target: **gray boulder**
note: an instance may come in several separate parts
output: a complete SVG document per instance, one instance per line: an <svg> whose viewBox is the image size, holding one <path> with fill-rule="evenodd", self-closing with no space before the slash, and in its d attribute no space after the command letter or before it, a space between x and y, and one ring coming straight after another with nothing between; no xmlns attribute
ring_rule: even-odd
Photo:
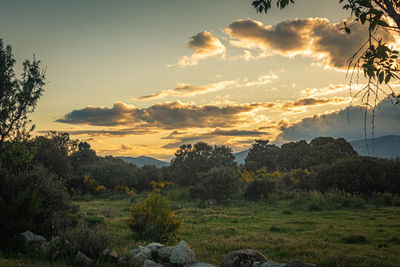
<svg viewBox="0 0 400 267"><path fill-rule="evenodd" d="M170 258L170 262L174 264L180 264L185 265L183 264L191 262L195 261L195 254L193 250L191 250L185 241L180 241L179 244L173 247Z"/></svg>
<svg viewBox="0 0 400 267"><path fill-rule="evenodd" d="M169 262L171 257L172 251L174 247L163 247L163 248L156 250L154 250L155 254L153 258L157 258L158 259L162 262Z"/></svg>
<svg viewBox="0 0 400 267"><path fill-rule="evenodd" d="M147 258L151 258L151 250L147 247L139 246L138 248L134 249L132 249L129 253L133 256L131 257L135 257L136 255L141 253L146 255Z"/></svg>
<svg viewBox="0 0 400 267"><path fill-rule="evenodd" d="M259 252L255 250L245 249L241 249L243 250L234 251L229 253L223 260L220 265L220 267L252 267L254 262L265 262L268 260L267 259L264 255Z"/></svg>
<svg viewBox="0 0 400 267"><path fill-rule="evenodd" d="M151 243L147 245L146 248L147 248L151 251L155 250L156 249L160 249L164 247L165 246L159 243Z"/></svg>
<svg viewBox="0 0 400 267"><path fill-rule="evenodd" d="M42 236L35 234L30 231L27 231L20 234L20 237L22 241L25 245L35 246L39 247L48 241Z"/></svg>
<svg viewBox="0 0 400 267"><path fill-rule="evenodd" d="M195 261L197 262L193 262L187 263L183 266L185 267L216 267L216 266L211 264L200 262L199 262Z"/></svg>
<svg viewBox="0 0 400 267"><path fill-rule="evenodd" d="M307 263L297 260L295 260L288 262L286 265L286 267L316 267L316 265L315 264Z"/></svg>
<svg viewBox="0 0 400 267"><path fill-rule="evenodd" d="M78 264L83 265L91 265L93 264L93 260L91 259L90 258L80 251L79 250L75 258L75 262Z"/></svg>
<svg viewBox="0 0 400 267"><path fill-rule="evenodd" d="M142 267L163 267L163 265L156 263L148 259L146 259L143 264Z"/></svg>
<svg viewBox="0 0 400 267"><path fill-rule="evenodd" d="M278 263L274 261L270 260L266 261L268 262L260 263L259 267L285 267L286 265L287 264ZM253 262L253 267L254 267L254 263Z"/></svg>
<svg viewBox="0 0 400 267"><path fill-rule="evenodd" d="M134 256L130 262L134 265L137 266L141 266L146 261L144 260L150 259L143 253L139 253Z"/></svg>

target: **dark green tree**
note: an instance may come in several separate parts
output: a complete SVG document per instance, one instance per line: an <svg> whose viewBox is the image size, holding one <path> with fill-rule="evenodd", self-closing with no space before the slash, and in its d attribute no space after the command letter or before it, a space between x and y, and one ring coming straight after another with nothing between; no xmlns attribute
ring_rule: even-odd
<svg viewBox="0 0 400 267"><path fill-rule="evenodd" d="M27 136L33 130L33 126L27 130L26 127L31 121L27 118L34 110L38 100L43 93L43 89L45 77L44 71L40 67L40 62L34 57L32 61L27 60L23 62L23 69L21 78L17 78L14 71L15 64L15 60L13 55L11 46L4 44L2 39L0 39L0 150L2 144L7 141L20 140Z"/></svg>
<svg viewBox="0 0 400 267"><path fill-rule="evenodd" d="M271 145L268 140L255 140L255 142L250 149L248 154L245 159L245 163L244 166L247 170L251 171L255 171L266 167L267 172L272 172L277 169L277 165L276 161L280 148L275 145Z"/></svg>
<svg viewBox="0 0 400 267"><path fill-rule="evenodd" d="M234 157L231 148L224 146L212 146L203 142L199 142L192 146L191 144L181 146L177 151L174 158L172 159L170 167L171 179L178 184L187 186L188 185L193 185L199 181L198 174L202 172L207 172L214 167L235 167Z"/></svg>
<svg viewBox="0 0 400 267"><path fill-rule="evenodd" d="M65 132L58 132L52 131L43 136L38 136L32 140L32 145L37 150L33 161L37 164L40 163L46 168L52 171L65 182L73 177L73 171L70 156L73 153L77 150L77 140L71 140L69 134Z"/></svg>

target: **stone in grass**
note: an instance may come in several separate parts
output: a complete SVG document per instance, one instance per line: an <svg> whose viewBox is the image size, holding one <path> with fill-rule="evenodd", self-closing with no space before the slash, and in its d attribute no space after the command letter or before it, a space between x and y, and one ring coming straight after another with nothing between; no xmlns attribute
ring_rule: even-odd
<svg viewBox="0 0 400 267"><path fill-rule="evenodd" d="M30 231L27 231L20 234L21 239L25 245L37 246L38 247L44 244L44 243L48 241L42 236L35 234L34 233Z"/></svg>
<svg viewBox="0 0 400 267"><path fill-rule="evenodd" d="M253 265L253 267L284 267L287 265L285 264L278 263L276 262L271 260L267 260L269 261L262 263L258 262L254 262Z"/></svg>
<svg viewBox="0 0 400 267"><path fill-rule="evenodd" d="M307 263L297 260L293 260L289 262L286 265L286 267L316 267L316 265L315 264Z"/></svg>
<svg viewBox="0 0 400 267"><path fill-rule="evenodd" d="M252 267L253 263L256 262L265 262L268 260L267 259L264 255L259 252L255 250L247 249L241 249L243 250L234 251L229 253L223 260L220 265L220 267Z"/></svg>
<svg viewBox="0 0 400 267"><path fill-rule="evenodd" d="M163 265L156 263L148 259L146 259L143 264L142 267L163 267Z"/></svg>
<svg viewBox="0 0 400 267"><path fill-rule="evenodd" d="M143 253L139 253L134 256L130 262L134 265L136 266L140 266L149 258Z"/></svg>
<svg viewBox="0 0 400 267"><path fill-rule="evenodd" d="M134 249L132 249L129 253L133 256L131 257L136 257L134 256L140 253L144 254L148 257L146 258L151 258L151 250L147 247L139 246L138 248Z"/></svg>
<svg viewBox="0 0 400 267"><path fill-rule="evenodd" d="M75 258L75 262L78 264L83 265L91 265L93 264L93 260L91 259L90 258L80 251L79 250Z"/></svg>
<svg viewBox="0 0 400 267"><path fill-rule="evenodd" d="M179 244L174 247L173 247L170 258L170 262L174 264L180 264L182 265L186 263L195 261L195 254L193 250L191 250L185 241L180 241Z"/></svg>
<svg viewBox="0 0 400 267"><path fill-rule="evenodd" d="M113 249L112 251L108 249L104 249L103 252L103 256L105 260L105 261L110 262L114 262L114 263L118 262L118 256L117 251L116 253Z"/></svg>
<svg viewBox="0 0 400 267"><path fill-rule="evenodd" d="M199 262L195 261L197 262L193 262L187 263L183 266L185 267L216 267L216 266L211 264L200 262Z"/></svg>
<svg viewBox="0 0 400 267"><path fill-rule="evenodd" d="M159 243L151 243L147 245L146 244L146 248L148 248L151 252L156 249L160 249L164 247L164 245Z"/></svg>
<svg viewBox="0 0 400 267"><path fill-rule="evenodd" d="M171 247L164 247L160 249L156 250L153 251L154 257L152 258L158 259L162 262L166 262L165 263L170 261L171 254L174 247L170 246Z"/></svg>

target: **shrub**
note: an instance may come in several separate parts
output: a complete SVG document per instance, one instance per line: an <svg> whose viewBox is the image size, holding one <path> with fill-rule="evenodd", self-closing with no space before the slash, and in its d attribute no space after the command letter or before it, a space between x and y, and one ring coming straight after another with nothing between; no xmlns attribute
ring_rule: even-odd
<svg viewBox="0 0 400 267"><path fill-rule="evenodd" d="M266 199L270 194L274 192L275 188L275 183L271 181L264 179L262 180L255 180L249 183L249 184L245 190L244 197L249 200Z"/></svg>
<svg viewBox="0 0 400 267"><path fill-rule="evenodd" d="M199 180L190 190L190 194L194 197L204 200L208 200L211 199L215 200L219 203L229 198L238 191L240 182L240 177L233 168L227 167L216 167L207 172L198 174Z"/></svg>
<svg viewBox="0 0 400 267"><path fill-rule="evenodd" d="M149 240L161 242L165 242L171 238L175 238L180 229L181 225L183 224L183 220L180 220L170 208L168 200L159 194L150 193L143 203L138 203L130 208L131 215L128 222L129 229L131 229L136 240Z"/></svg>
<svg viewBox="0 0 400 267"><path fill-rule="evenodd" d="M42 167L37 166L30 170L23 171L17 174L11 173L5 169L0 169L0 212L1 216L0 225L0 246L9 245L11 240L15 240L18 235L23 231L30 230L47 238L64 230L71 222L69 215L73 208L65 188L57 177Z"/></svg>
<svg viewBox="0 0 400 267"><path fill-rule="evenodd" d="M64 233L60 239L55 242L51 242L51 246L50 249L53 255L57 254L59 257L74 258L78 251L84 252L83 253L93 259L99 257L104 249L106 249L110 244L111 239L109 234L103 230L98 227L87 228L84 224L78 229L77 229Z"/></svg>
<svg viewBox="0 0 400 267"><path fill-rule="evenodd" d="M352 193L356 192L367 195L371 195L375 192L381 192L400 193L400 181L398 173L400 172L400 160L390 160L367 157L356 157L337 161L332 164L319 167L316 171L316 175L315 182L318 190L325 192L333 189L337 189Z"/></svg>

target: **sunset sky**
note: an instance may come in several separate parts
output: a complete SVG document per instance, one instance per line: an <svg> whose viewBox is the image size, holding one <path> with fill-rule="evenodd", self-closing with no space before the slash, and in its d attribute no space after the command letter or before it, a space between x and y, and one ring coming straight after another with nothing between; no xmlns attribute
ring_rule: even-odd
<svg viewBox="0 0 400 267"><path fill-rule="evenodd" d="M12 46L20 73L22 61L35 55L47 69L47 85L35 112L31 117L39 134L50 130L67 131L75 138L88 141L100 155L131 156L145 155L167 160L181 144L205 141L211 144L223 144L231 146L235 152L247 149L255 139L264 138L279 143L328 135L352 140L364 138L363 111L356 107L347 112L351 97L349 87L350 80L346 75L347 60L367 38L365 28L356 25L349 36L339 29L350 14L343 10L336 0L302 0L284 10L273 9L268 15L255 13L250 0L156 0L152 1L92 0L79 1L29 0L2 0L0 11L0 38ZM375 135L400 134L400 107L385 101L377 111ZM355 75L352 87L353 95L366 83ZM380 37L398 46L398 37L380 33ZM399 91L399 84L393 84L393 89Z"/></svg>

